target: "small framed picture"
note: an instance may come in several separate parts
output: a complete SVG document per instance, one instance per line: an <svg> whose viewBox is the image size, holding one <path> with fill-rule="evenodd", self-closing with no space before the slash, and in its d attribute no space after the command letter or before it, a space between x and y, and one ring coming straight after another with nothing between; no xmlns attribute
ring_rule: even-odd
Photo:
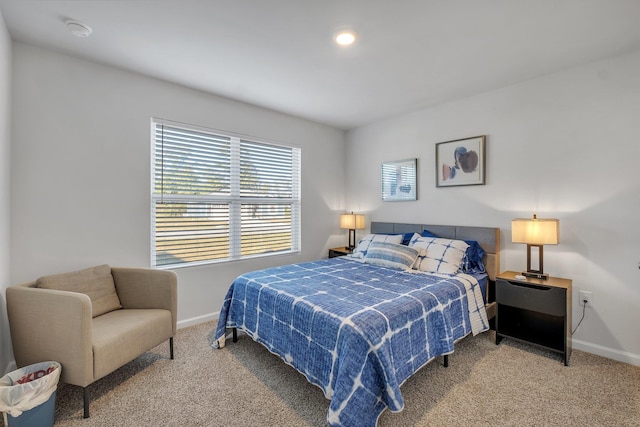
<svg viewBox="0 0 640 427"><path fill-rule="evenodd" d="M472 185L485 185L485 135L437 143L435 156L436 162L436 187L442 187Z"/></svg>
<svg viewBox="0 0 640 427"><path fill-rule="evenodd" d="M382 201L413 201L417 200L417 158L404 160L387 162L382 164L381 172L382 182Z"/></svg>

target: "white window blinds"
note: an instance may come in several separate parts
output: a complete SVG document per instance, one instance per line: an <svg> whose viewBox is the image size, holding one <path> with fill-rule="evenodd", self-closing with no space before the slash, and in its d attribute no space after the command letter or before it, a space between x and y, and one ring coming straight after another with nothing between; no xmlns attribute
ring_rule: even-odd
<svg viewBox="0 0 640 427"><path fill-rule="evenodd" d="M297 251L300 244L300 149L246 139L242 137L174 124L166 121L152 120L153 159L152 228L152 265L158 267L172 267Z"/></svg>

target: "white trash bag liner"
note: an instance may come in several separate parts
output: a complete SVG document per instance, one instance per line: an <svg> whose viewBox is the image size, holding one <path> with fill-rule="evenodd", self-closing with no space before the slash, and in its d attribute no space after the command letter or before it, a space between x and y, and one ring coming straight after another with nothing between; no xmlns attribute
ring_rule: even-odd
<svg viewBox="0 0 640 427"><path fill-rule="evenodd" d="M0 412L7 413L14 417L19 417L22 413L46 402L56 390L61 371L61 366L58 362L50 361L30 365L14 371L0 378Z"/></svg>

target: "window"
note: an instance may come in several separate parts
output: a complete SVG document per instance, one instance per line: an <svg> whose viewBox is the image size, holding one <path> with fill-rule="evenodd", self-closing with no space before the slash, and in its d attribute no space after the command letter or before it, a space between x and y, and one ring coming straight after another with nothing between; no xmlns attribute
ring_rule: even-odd
<svg viewBox="0 0 640 427"><path fill-rule="evenodd" d="M174 267L299 251L300 241L300 149L258 141L240 136L152 119L153 166L152 187L152 267Z"/></svg>

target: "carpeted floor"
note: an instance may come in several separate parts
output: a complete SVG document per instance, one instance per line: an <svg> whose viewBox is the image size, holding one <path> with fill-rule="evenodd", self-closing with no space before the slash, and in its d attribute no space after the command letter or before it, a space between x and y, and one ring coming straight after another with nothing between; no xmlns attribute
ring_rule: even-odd
<svg viewBox="0 0 640 427"><path fill-rule="evenodd" d="M309 384L302 375L244 335L235 343L230 342L224 350L213 350L208 347L206 336L216 326L214 321L178 330L175 344L176 360L168 360L168 344L163 344L91 386L91 418L82 419L82 397L81 388L60 384L56 405L56 426L82 427L101 426L324 426L329 403L318 388ZM496 347L492 331L474 337L467 337L458 344L447 369L443 367L441 357L428 365L402 385L406 408L399 413L384 412L378 423L379 427L404 426L609 426L640 426L640 368L574 350L569 367L563 365L560 356L506 339Z"/></svg>

